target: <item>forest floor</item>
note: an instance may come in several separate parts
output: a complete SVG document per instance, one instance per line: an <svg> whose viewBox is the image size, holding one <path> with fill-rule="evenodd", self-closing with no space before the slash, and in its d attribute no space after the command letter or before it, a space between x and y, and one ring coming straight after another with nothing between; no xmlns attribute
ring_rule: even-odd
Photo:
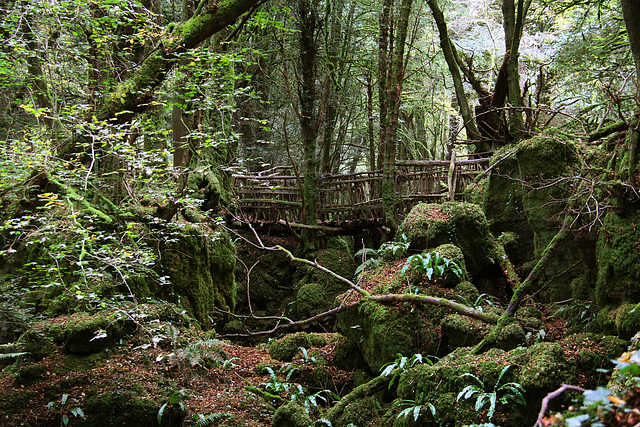
<svg viewBox="0 0 640 427"><path fill-rule="evenodd" d="M61 349L37 364L46 366L32 384L20 384L14 375L0 375L0 388L4 393L12 389L31 398L17 403L22 407L15 407L13 415L0 414L0 424L4 426L38 426L61 425L62 416L66 414L73 424L73 408L84 408L88 398L92 395L120 391L129 397L131 392L157 402L168 401L166 396L181 396L175 400L187 409L186 425L193 425L199 416L220 415L220 421L217 425L270 426L276 401L270 402L245 389L252 386L264 390L264 385L273 381L265 367L270 367L275 373L288 366L295 366L299 374L289 378L293 386L296 379L309 374L313 366L301 357L289 363L284 363L270 358L264 345L252 346L241 346L220 341L216 343L227 355L226 362L209 369L197 363L193 365L186 359L180 361L173 357L170 349L156 348L134 348L134 344L126 344L109 352L83 357L64 354ZM353 378L350 373L333 369L332 375L343 388ZM63 386L68 396L64 405L60 405L62 395L59 391ZM328 346L320 350L329 358L333 348ZM74 385L69 392L69 384Z"/></svg>

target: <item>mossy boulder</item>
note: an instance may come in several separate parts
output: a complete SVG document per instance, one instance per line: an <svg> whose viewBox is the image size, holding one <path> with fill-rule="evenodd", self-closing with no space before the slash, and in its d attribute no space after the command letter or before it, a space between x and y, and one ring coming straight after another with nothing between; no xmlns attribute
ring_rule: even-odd
<svg viewBox="0 0 640 427"><path fill-rule="evenodd" d="M478 275L485 269L495 267L495 245L486 217L478 205L461 202L446 202L441 204L430 204L420 203L413 208L400 226L399 233L406 235L411 244L410 249L415 250L433 249L445 244L452 244L458 247L464 255L465 264L468 271L472 276Z"/></svg>
<svg viewBox="0 0 640 427"><path fill-rule="evenodd" d="M27 358L32 361L38 361L54 353L56 347L52 341L53 340L40 331L33 329L29 329L20 336L17 342L18 347L20 351L28 353Z"/></svg>
<svg viewBox="0 0 640 427"><path fill-rule="evenodd" d="M511 261L517 265L529 263L529 268L523 268L520 272L525 276L541 255L551 240L556 235L565 215L567 204L575 191L575 181L564 178L577 176L576 170L581 167L578 150L572 140L563 137L542 135L499 150L491 160L491 171L484 181L482 208L491 224L491 229L501 242ZM556 301L574 298L593 299L594 274L584 274L589 271L595 272L595 240L592 234L585 232L575 233L565 239L548 264L539 282L543 286L537 294L540 299L547 301ZM566 285L579 276L590 278L589 282L578 288Z"/></svg>
<svg viewBox="0 0 640 427"><path fill-rule="evenodd" d="M313 421L302 406L298 403L294 401L290 401L279 407L274 414L272 421L272 426L285 427L308 427L313 425Z"/></svg>
<svg viewBox="0 0 640 427"><path fill-rule="evenodd" d="M314 258L317 263L326 268L343 277L350 279L353 277L357 266L352 251L347 250L347 245L334 243L331 247L318 251ZM348 285L344 282L330 275L312 267L305 267L302 271L305 275L297 282L302 284L311 283L318 283L323 285L329 295L334 296L348 289Z"/></svg>
<svg viewBox="0 0 640 427"><path fill-rule="evenodd" d="M640 331L640 309L636 309L637 304L633 303L624 303L617 305L609 305L602 308L597 315L597 322L600 327L605 333L614 334L623 339L631 339L636 333Z"/></svg>
<svg viewBox="0 0 640 427"><path fill-rule="evenodd" d="M490 325L478 321L469 317L458 314L452 314L445 317L441 323L443 340L451 350L461 347L467 347L474 346L482 340L490 330ZM502 329L499 334L496 344L497 349L509 350L525 343L526 339L526 334L518 322L513 322Z"/></svg>
<svg viewBox="0 0 640 427"><path fill-rule="evenodd" d="M311 317L325 311L328 307L329 295L324 285L316 283L311 283L301 286L296 295L295 306L297 317L302 319Z"/></svg>
<svg viewBox="0 0 640 427"><path fill-rule="evenodd" d="M122 338L135 332L138 325L128 317L117 311L104 311L96 314L80 313L75 313L62 321L54 324L49 329L49 333L55 343L61 345L66 353L78 355L86 355L98 352L115 345L119 344Z"/></svg>
<svg viewBox="0 0 640 427"><path fill-rule="evenodd" d="M367 396L361 399L358 399L348 404L344 410L336 420L331 424L336 427L344 427L353 426L364 427L378 425L380 416L379 411L379 404L374 398Z"/></svg>
<svg viewBox="0 0 640 427"><path fill-rule="evenodd" d="M95 427L123 425L134 427L144 427L157 425L157 415L161 405L150 399L133 395L126 391L110 391L92 395L87 398L84 410L85 418L80 420L76 420L75 425L86 427Z"/></svg>
<svg viewBox="0 0 640 427"><path fill-rule="evenodd" d="M220 229L216 230L200 225L185 224L184 228L175 232L172 239L165 239L161 245L161 267L163 274L170 277L169 283L155 286L151 293L166 300L181 304L205 329L211 326L210 315L215 312L215 307L229 312L234 309L236 300L235 277L234 271L236 262L235 255L235 248L226 231Z"/></svg>
<svg viewBox="0 0 640 427"><path fill-rule="evenodd" d="M598 265L596 291L596 299L599 304L619 303L625 301L637 302L640 298L640 235L640 230L638 226L640 219L640 213L636 212L628 215L622 215L611 213L604 217L597 245L596 253Z"/></svg>
<svg viewBox="0 0 640 427"><path fill-rule="evenodd" d="M22 386L24 387L28 387L34 384L43 379L47 371L46 365L37 363L23 366L17 369L14 380L14 386L18 387Z"/></svg>
<svg viewBox="0 0 640 427"><path fill-rule="evenodd" d="M343 335L350 341L356 344L367 365L372 372L379 372L384 364L394 361L399 353L409 355L417 353L436 354L438 345L438 336L435 329L440 318L432 317L428 309L405 306L387 306L372 302L363 302L357 308L340 313L338 317L338 326Z"/></svg>
<svg viewBox="0 0 640 427"><path fill-rule="evenodd" d="M532 411L546 394L556 389L563 383L580 385L587 388L593 388L606 384L607 378L596 374L595 369L607 365L624 347L624 341L610 337L604 337L588 334L581 334L568 337L558 342L552 343L545 342L536 344L528 348L520 347L507 351L494 348L479 356L470 354L468 348L459 348L433 365L423 364L407 371L400 380L397 391L398 399L414 400L418 406L431 402L435 407L439 425L461 425L488 422L486 407L480 411L473 410L475 399L457 401L457 396L464 387L471 384L479 385L489 394L507 382L516 382L522 386L528 406L519 405L512 401L507 405L497 405L495 416L491 421L499 425L533 425L538 411ZM507 365L511 366L498 383L499 374ZM481 383L466 374L470 374L478 379Z"/></svg>
<svg viewBox="0 0 640 427"><path fill-rule="evenodd" d="M345 336L339 335L336 341L333 363L340 369L346 371L354 371L357 369L361 369L366 368L366 364L356 344L350 341Z"/></svg>
<svg viewBox="0 0 640 427"><path fill-rule="evenodd" d="M267 348L271 357L280 361L289 362L294 358L296 354L300 352L300 348L323 347L332 339L338 336L336 335L314 333L298 332L299 333L290 334L278 339L271 340L267 344Z"/></svg>

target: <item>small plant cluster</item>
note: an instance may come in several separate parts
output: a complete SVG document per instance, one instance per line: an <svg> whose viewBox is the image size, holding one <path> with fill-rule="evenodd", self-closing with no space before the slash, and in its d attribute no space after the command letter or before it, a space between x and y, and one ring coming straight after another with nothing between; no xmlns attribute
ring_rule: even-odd
<svg viewBox="0 0 640 427"><path fill-rule="evenodd" d="M426 363L433 366L433 360L424 357L420 354L415 354L409 358L398 353L398 358L394 361L383 366L380 375L385 377L392 376L388 386L389 390L396 380L401 378L408 370L418 364ZM404 399L397 399L392 406L394 408L403 408L396 417L399 418L406 418L411 416L416 423L424 409L428 409L435 419L436 413L436 407L428 401L423 404L417 404L416 400ZM421 394L420 401L425 401L423 393Z"/></svg>
<svg viewBox="0 0 640 427"><path fill-rule="evenodd" d="M361 258L362 262L356 270L355 274L357 278L366 270L378 267L385 261L396 259L405 256L409 248L410 244L406 234L402 234L399 241L396 240L383 243L379 249L368 248L364 248L358 251L355 255L356 258Z"/></svg>
<svg viewBox="0 0 640 427"><path fill-rule="evenodd" d="M464 279L465 275L464 271L457 262L442 256L436 251L433 255L429 253L415 254L409 257L401 270L401 275L406 275L409 273L424 275L430 280L435 276L443 276L447 273L450 272L454 274L459 278Z"/></svg>
<svg viewBox="0 0 640 427"><path fill-rule="evenodd" d="M50 401L47 405L47 409L54 411L60 415L60 425L65 426L69 425L70 419L69 415L73 415L74 418L84 418L84 414L81 408L77 406L78 402L75 398L69 398L69 394L62 394L60 401Z"/></svg>
<svg viewBox="0 0 640 427"><path fill-rule="evenodd" d="M261 396L272 403L283 403L287 401L295 401L301 404L307 413L310 413L316 409L322 404L329 403L329 400L339 400L339 396L330 390L324 389L311 394L303 388L301 384L293 381L293 376L302 369L301 365L289 362L283 365L276 371L270 367L265 367L264 371L268 374L269 380L260 384L259 388L248 387L247 390ZM308 351L304 347L300 347L302 354L304 364L311 365L318 363L317 359L313 356L309 355Z"/></svg>
<svg viewBox="0 0 640 427"><path fill-rule="evenodd" d="M524 390L520 384L513 382L501 384L502 379L505 374L513 365L507 365L501 371L495 384L491 389L487 389L484 382L475 375L470 373L466 373L460 376L460 378L471 378L474 383L466 386L457 396L457 400L465 399L466 400L476 397L474 409L477 412L481 411L488 403L489 407L487 415L489 420L493 417L497 403L506 404L512 400L518 404L526 405L524 398Z"/></svg>

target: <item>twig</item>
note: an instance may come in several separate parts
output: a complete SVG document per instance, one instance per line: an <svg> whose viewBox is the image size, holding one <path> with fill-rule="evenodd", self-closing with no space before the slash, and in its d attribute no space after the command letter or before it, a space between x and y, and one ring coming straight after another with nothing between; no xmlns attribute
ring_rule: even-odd
<svg viewBox="0 0 640 427"><path fill-rule="evenodd" d="M542 405L536 422L534 427L544 427L542 420L546 412L550 401L555 398L562 394L566 391L578 391L582 393L586 390L578 386L563 384L562 383L561 387L554 391L549 393L542 401Z"/></svg>

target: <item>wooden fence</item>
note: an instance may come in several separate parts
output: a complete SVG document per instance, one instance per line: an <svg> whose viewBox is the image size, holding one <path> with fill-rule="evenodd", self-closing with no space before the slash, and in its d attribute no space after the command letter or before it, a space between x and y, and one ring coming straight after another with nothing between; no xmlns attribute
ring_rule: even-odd
<svg viewBox="0 0 640 427"><path fill-rule="evenodd" d="M400 212L407 212L418 203L424 201L440 201L444 199L458 198L466 187L487 165L488 159L440 161L400 161L396 162L395 187ZM282 174L235 174L234 179L234 188L242 218L250 222L276 222L284 220L294 223L304 222L303 211L302 183L304 178ZM317 205L320 219L323 223L338 224L347 221L359 221L378 220L383 217L382 211L381 186L383 176L381 171L368 171L349 174L322 176L318 181Z"/></svg>

